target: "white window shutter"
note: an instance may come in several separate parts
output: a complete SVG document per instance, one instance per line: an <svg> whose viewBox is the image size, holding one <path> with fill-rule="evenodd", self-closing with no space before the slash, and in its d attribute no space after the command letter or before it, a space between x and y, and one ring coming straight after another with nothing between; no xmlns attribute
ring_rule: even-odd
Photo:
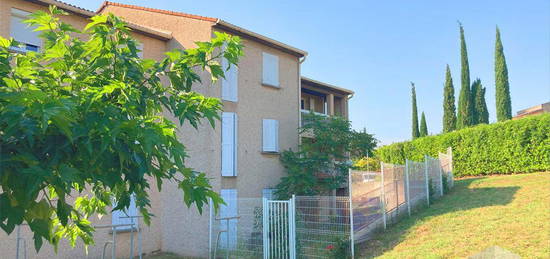
<svg viewBox="0 0 550 259"><path fill-rule="evenodd" d="M222 189L220 194L226 205L220 205L220 217L221 219L230 217L234 217L238 216L237 191L236 189ZM228 232L223 232L220 237L220 245L224 248L236 248L237 242L237 227L238 219L230 219L229 222L226 220L220 220L221 230L225 230ZM226 246L229 245L229 247Z"/></svg>
<svg viewBox="0 0 550 259"><path fill-rule="evenodd" d="M124 211L120 210L114 211L112 213L112 220L111 224L113 225L126 224L130 224L134 223L134 228L138 228L138 223L139 219L137 218L128 218L128 216L138 216L139 211L138 213L137 207L135 201L135 196L131 195L130 203L129 207L125 210ZM124 230L129 230L133 227L131 226L124 226L120 227L116 228L117 231ZM114 202L113 207L117 206Z"/></svg>
<svg viewBox="0 0 550 259"><path fill-rule="evenodd" d="M229 112L223 112L222 115L222 147L221 151L222 155L221 172L222 176L236 176L237 174L237 117L235 113Z"/></svg>
<svg viewBox="0 0 550 259"><path fill-rule="evenodd" d="M263 76L263 83L269 85L279 87L279 61L278 56L263 52L263 66L262 70Z"/></svg>
<svg viewBox="0 0 550 259"><path fill-rule="evenodd" d="M28 24L22 22L27 19L29 14L30 16L30 13L20 10L12 8L11 12L10 29L10 36L12 37L17 41L21 43L31 44L39 47L42 45L42 41L39 37L40 32L34 31L34 27L29 27Z"/></svg>
<svg viewBox="0 0 550 259"><path fill-rule="evenodd" d="M262 127L263 133L263 149L261 149L265 152L279 152L278 139L278 122L277 120L269 119L265 119L264 118Z"/></svg>
<svg viewBox="0 0 550 259"><path fill-rule="evenodd" d="M222 99L227 101L238 102L238 67L232 64L228 71L229 63L226 59L222 57L221 64L223 70L225 74L225 79L221 79L222 93ZM221 48L225 51L225 45Z"/></svg>

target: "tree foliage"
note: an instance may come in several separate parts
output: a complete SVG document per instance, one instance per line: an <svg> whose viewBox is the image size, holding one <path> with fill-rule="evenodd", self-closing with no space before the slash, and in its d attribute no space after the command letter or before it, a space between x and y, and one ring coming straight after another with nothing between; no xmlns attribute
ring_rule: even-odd
<svg viewBox="0 0 550 259"><path fill-rule="evenodd" d="M445 81L444 88L443 111L444 112L443 119L443 132L445 133L453 131L456 129L456 112L455 101L454 88L450 69L448 64L446 67Z"/></svg>
<svg viewBox="0 0 550 259"><path fill-rule="evenodd" d="M280 199L287 199L293 195L314 195L327 193L340 187L347 180L348 172L352 165L350 161L350 153L358 155L365 154L371 154L377 142L372 135L365 132L356 132L352 130L350 122L344 118L332 116L327 117L311 114L304 115L308 122L299 129L299 134L309 136L303 138L298 151L288 150L282 152L281 160L287 172L287 176L281 178L281 182L276 187L276 196Z"/></svg>
<svg viewBox="0 0 550 259"><path fill-rule="evenodd" d="M462 25L460 25L460 35L461 57L461 89L459 95L458 105L457 120L457 129L461 129L473 125L473 107L470 88L470 77L468 57L467 53L467 49L464 34L464 30Z"/></svg>
<svg viewBox="0 0 550 259"><path fill-rule="evenodd" d="M489 123L489 116L485 99L485 92L486 88L483 87L480 78L476 79L472 85L473 96L474 110L475 111L474 115L475 123L478 124L484 123L487 124Z"/></svg>
<svg viewBox="0 0 550 259"><path fill-rule="evenodd" d="M421 113L420 132L419 130L420 137L424 137L429 135L428 134L427 124L424 112Z"/></svg>
<svg viewBox="0 0 550 259"><path fill-rule="evenodd" d="M411 89L412 109L412 139L415 139L419 137L420 136L419 129L418 119L417 106L416 95L415 86L413 82L411 82Z"/></svg>
<svg viewBox="0 0 550 259"><path fill-rule="evenodd" d="M489 174L504 174L533 172L550 170L550 113L522 118L518 120L509 120L502 123L488 124L483 124L449 133L421 138L411 141L396 143L378 148L375 152L382 162L404 164L406 159L418 161L423 161L425 153L436 158L439 152L444 152L448 147L452 147L453 161L453 172L455 176L471 176Z"/></svg>
<svg viewBox="0 0 550 259"><path fill-rule="evenodd" d="M213 126L218 118L221 105L219 99L206 97L192 90L192 86L202 85L198 72L208 69L214 81L224 76L224 71L217 61L222 55L234 66L242 54L242 46L238 38L218 33L211 42L198 42L195 49L169 51L161 61L139 59L136 43L125 23L115 16L95 16L82 32L59 20L59 16L67 14L51 6L50 13L40 11L31 15L27 22L41 32L44 48L39 52L18 53L10 50L19 43L0 37L0 182L0 226L7 234L11 233L16 225L27 223L34 234L35 249L39 250L44 239L56 247L61 239L68 239L73 246L79 237L86 244L93 243L92 234L94 230L88 218L95 213L106 214L108 206L116 202L115 211L129 207L131 193L135 195L136 204L146 223L150 222L148 191L152 188L151 182L160 190L164 181L175 182L182 191L183 199L187 206L196 205L199 211L210 197L217 206L223 200L212 190L206 175L185 166L187 151L175 135L178 125L189 124L196 128L204 118ZM162 116L163 111L175 117L174 122ZM227 45L224 52L220 50L223 44ZM168 85L160 82L167 77Z"/></svg>
<svg viewBox="0 0 550 259"><path fill-rule="evenodd" d="M350 142L350 155L351 159L356 159L366 157L372 157L374 154L374 150L377 145L378 141L373 134L368 134L365 127L362 131L352 131L351 136L352 138Z"/></svg>
<svg viewBox="0 0 550 259"><path fill-rule="evenodd" d="M505 57L501 40L499 28L497 26L496 31L495 56L495 82L496 104L497 121L501 121L508 120L512 118L511 102L509 81L508 80L508 71Z"/></svg>

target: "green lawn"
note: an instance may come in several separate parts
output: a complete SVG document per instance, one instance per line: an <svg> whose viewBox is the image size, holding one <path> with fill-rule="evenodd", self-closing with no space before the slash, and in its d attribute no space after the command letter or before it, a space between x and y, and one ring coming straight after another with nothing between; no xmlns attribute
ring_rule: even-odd
<svg viewBox="0 0 550 259"><path fill-rule="evenodd" d="M494 176L464 179L455 181L455 187L450 193L435 202L428 208L413 215L390 227L374 239L360 245L357 250L361 258L449 258L466 257L477 253L489 247L496 245L519 255L523 258L550 258L550 172L502 176Z"/></svg>

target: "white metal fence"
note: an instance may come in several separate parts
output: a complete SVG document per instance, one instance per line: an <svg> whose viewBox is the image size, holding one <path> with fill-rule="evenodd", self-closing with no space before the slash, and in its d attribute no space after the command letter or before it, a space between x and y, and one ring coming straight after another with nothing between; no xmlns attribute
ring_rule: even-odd
<svg viewBox="0 0 550 259"><path fill-rule="evenodd" d="M294 196L288 200L272 200L257 198L240 198L226 199L225 204L218 214L210 213L210 258L264 258L269 259L290 258L342 258L353 257L354 252L352 244L361 242L370 238L376 230L398 222L401 217L409 215L420 207L429 206L431 200L441 197L453 184L452 163L452 153L450 149L444 154L439 154L438 159L426 156L423 162L406 160L405 165L382 163L380 171L350 171L349 180L349 196Z"/></svg>
<svg viewBox="0 0 550 259"><path fill-rule="evenodd" d="M398 222L401 216L406 215L410 216L413 210L430 204L430 199L436 199L442 196L453 184L452 161L452 152L450 147L446 154L440 153L438 159L426 155L423 162L407 160L404 165L381 163L381 171L351 171L349 183L351 195L353 231L352 236L355 243L370 239L376 230Z"/></svg>

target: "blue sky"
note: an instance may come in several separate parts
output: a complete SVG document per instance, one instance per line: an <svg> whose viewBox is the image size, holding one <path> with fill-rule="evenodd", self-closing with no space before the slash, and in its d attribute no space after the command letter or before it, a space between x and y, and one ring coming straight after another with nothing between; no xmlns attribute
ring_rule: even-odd
<svg viewBox="0 0 550 259"><path fill-rule="evenodd" d="M429 132L434 135L441 131L442 111L442 99L445 65L450 64L457 99L460 86L460 59L458 21L462 23L465 29L469 57L471 80L479 77L487 90L486 96L491 122L496 121L494 94L494 54L495 26L499 25L509 70L513 112L531 106L550 101L550 0L504 1L476 1L472 0L454 1L368 1L362 0L319 1L301 0L264 1L220 0L199 1L183 0L176 1L160 0L152 1L120 0L125 3L221 18L232 23L307 51L309 55L302 69L302 75L356 91L350 105L350 118L355 129L365 128L385 144L410 138L411 131L410 82L416 82L419 113L425 110ZM103 1L65 0L70 3L95 11Z"/></svg>

